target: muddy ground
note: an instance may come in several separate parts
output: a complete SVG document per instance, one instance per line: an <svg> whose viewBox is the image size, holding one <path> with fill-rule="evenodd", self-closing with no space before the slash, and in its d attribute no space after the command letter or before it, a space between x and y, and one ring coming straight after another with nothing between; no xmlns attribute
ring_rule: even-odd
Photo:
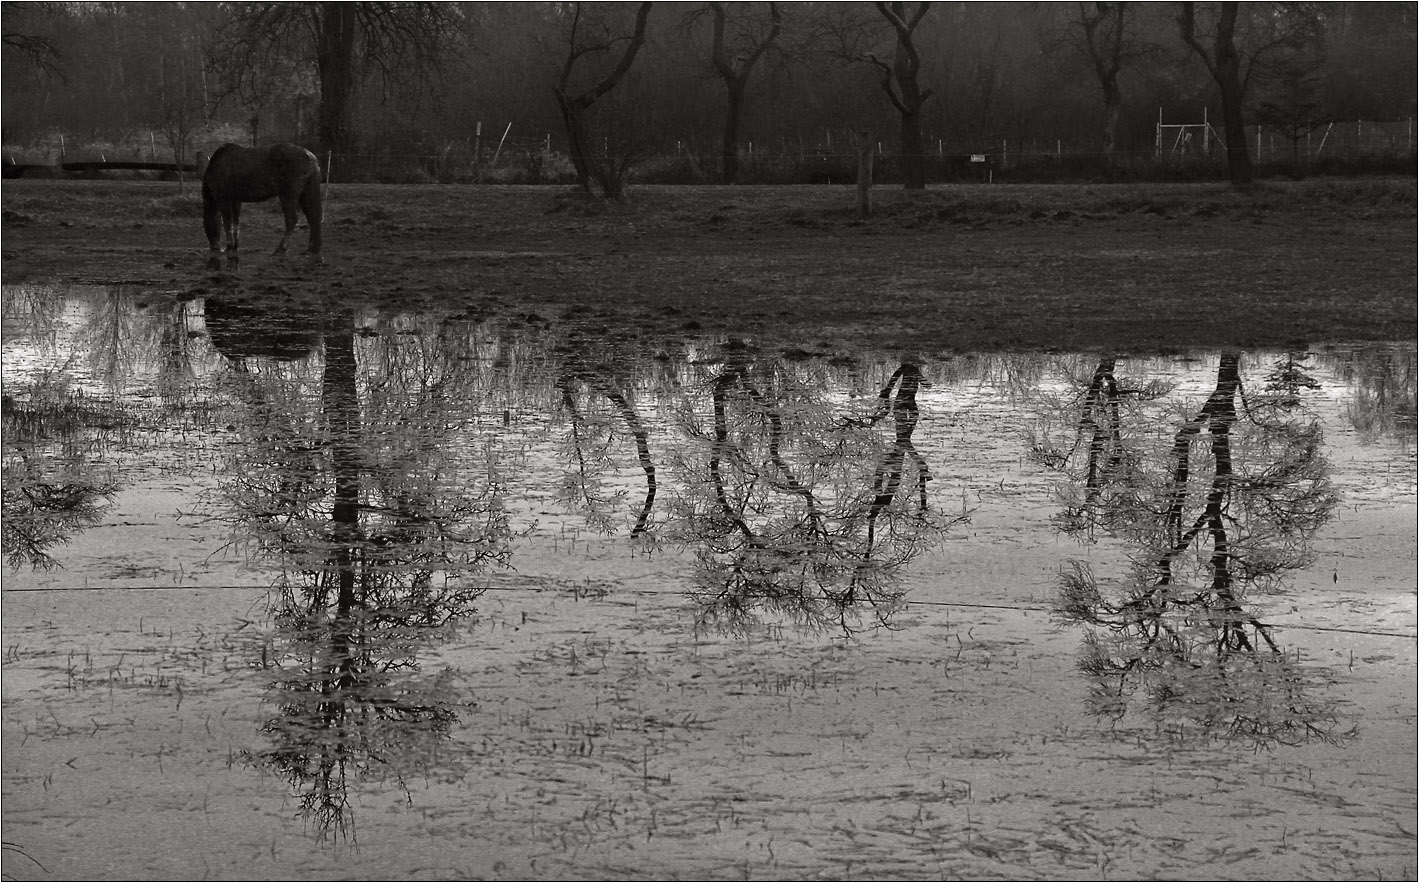
<svg viewBox="0 0 1420 884"><path fill-rule="evenodd" d="M3 192L3 277L6 282L122 283L199 296L213 290L265 299L328 297L386 308L457 305L473 316L592 309L616 326L770 337L816 352L888 347L925 355L985 349L1168 350L1191 346L1289 346L1307 342L1412 339L1416 324L1416 189L1414 179L1266 183L1245 194L1220 185L978 185L934 188L923 194L879 188L872 220L857 219L854 190L846 187L636 187L624 206L584 201L565 188L331 185L326 198L325 264L271 256L281 225L275 203L247 209L240 269L209 272L197 189L172 182L9 180Z"/></svg>

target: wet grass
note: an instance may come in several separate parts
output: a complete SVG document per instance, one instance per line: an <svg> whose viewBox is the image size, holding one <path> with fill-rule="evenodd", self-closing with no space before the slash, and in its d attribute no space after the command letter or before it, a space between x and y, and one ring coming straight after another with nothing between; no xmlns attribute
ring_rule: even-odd
<svg viewBox="0 0 1420 884"><path fill-rule="evenodd" d="M568 309L592 308L608 327L779 340L782 347L841 355L860 347L947 353L979 350L1111 348L1136 353L1196 346L1292 346L1310 342L1412 339L1416 317L1416 198L1413 178L1265 182L1243 193L1219 184L987 185L940 187L917 193L879 187L872 219L858 219L852 187L642 186L622 204L592 202L559 187L334 185L327 196L325 263L269 256L281 225L274 203L248 209L241 269L207 270L195 192L179 196L171 183L106 181L15 181L5 187L4 281L127 282L163 290L269 300L271 291L302 300L361 303L378 309L430 307L464 315L559 315Z"/></svg>

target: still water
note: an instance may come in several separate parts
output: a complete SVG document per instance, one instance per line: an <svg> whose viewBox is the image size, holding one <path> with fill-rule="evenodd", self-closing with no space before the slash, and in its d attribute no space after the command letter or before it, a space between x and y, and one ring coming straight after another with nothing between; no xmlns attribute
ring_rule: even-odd
<svg viewBox="0 0 1420 884"><path fill-rule="evenodd" d="M608 327L587 316L467 317L262 305L110 288L4 287L4 866L14 878L621 877L1404 877L1416 874L1415 784L1392 774L1416 766L1416 348L1338 345L1297 353L850 355L824 359L735 339Z"/></svg>

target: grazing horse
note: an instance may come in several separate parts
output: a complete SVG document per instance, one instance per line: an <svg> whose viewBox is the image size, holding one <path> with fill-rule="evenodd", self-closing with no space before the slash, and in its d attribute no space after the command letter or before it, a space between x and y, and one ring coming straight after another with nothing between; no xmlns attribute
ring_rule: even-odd
<svg viewBox="0 0 1420 884"><path fill-rule="evenodd" d="M225 228L227 251L238 251L240 210L242 202L260 202L278 196L285 218L285 232L274 253L284 253L289 238L297 223L299 213L304 213L310 231L309 254L319 255L321 248L322 201L319 164L314 154L298 145L283 143L261 148L248 148L229 143L221 146L211 156L203 176L204 229L213 253L220 252L219 233Z"/></svg>

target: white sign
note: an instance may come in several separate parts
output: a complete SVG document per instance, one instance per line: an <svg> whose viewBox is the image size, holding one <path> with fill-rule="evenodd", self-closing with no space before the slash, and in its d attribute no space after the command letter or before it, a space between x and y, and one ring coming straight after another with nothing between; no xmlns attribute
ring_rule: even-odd
<svg viewBox="0 0 1420 884"><path fill-rule="evenodd" d="M975 163L983 163L987 161L986 155L982 154L973 154L970 158L970 162Z"/></svg>

